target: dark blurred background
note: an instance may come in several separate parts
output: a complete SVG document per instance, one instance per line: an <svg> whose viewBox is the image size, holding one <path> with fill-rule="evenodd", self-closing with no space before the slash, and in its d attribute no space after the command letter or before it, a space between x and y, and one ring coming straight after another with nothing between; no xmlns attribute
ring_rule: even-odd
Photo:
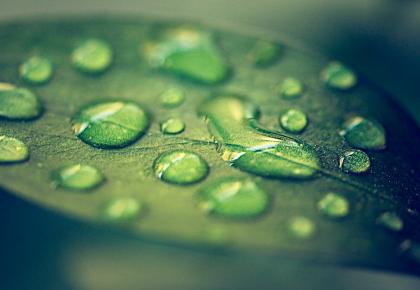
<svg viewBox="0 0 420 290"><path fill-rule="evenodd" d="M4 192L0 192L0 289L41 289L45 290L86 289L267 289L359 289L420 289L418 279L396 274L375 272L364 269L343 269L326 266L308 265L304 266L294 261L285 260L281 262L251 255L239 255L222 251L208 252L171 245L159 244L110 229L87 224L39 208ZM354 0L350 1L328 0L261 0L257 1L241 0L169 0L165 1L151 0L138 1L132 0L54 0L0 0L0 22L32 18L56 18L63 15L139 15L144 14L216 23L220 26L250 27L276 33L299 42L310 48L342 61L370 79L391 95L420 123L420 99L419 95L420 67L420 2L405 0ZM288 273L296 273L292 278Z"/></svg>

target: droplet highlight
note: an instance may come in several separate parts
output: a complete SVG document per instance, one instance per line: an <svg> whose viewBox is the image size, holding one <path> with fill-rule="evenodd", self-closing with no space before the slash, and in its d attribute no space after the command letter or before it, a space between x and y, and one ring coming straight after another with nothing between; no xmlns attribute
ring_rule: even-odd
<svg viewBox="0 0 420 290"><path fill-rule="evenodd" d="M18 139L9 136L1 135L0 138L0 164L15 163L26 161L29 157L29 150L27 146L23 142Z"/></svg>
<svg viewBox="0 0 420 290"><path fill-rule="evenodd" d="M37 117L41 114L42 110L41 104L36 96L30 90L23 88L18 88L11 85L9 86L3 85L0 88L0 117L12 120L26 120L33 119Z"/></svg>
<svg viewBox="0 0 420 290"><path fill-rule="evenodd" d="M344 152L339 161L339 167L345 172L358 174L363 173L369 170L371 164L369 156L364 152L356 149L357 150L348 150Z"/></svg>
<svg viewBox="0 0 420 290"><path fill-rule="evenodd" d="M318 202L317 206L319 211L323 214L331 218L338 219L338 218L342 218L348 215L349 213L349 203L346 198L340 195L333 193L328 193Z"/></svg>
<svg viewBox="0 0 420 290"><path fill-rule="evenodd" d="M90 190L98 186L103 183L105 179L102 173L98 169L94 167L89 165L76 164L74 165L65 166L56 170L52 174L53 183L60 187L67 189L81 191Z"/></svg>
<svg viewBox="0 0 420 290"><path fill-rule="evenodd" d="M404 225L403 221L400 217L399 215L394 212L383 212L377 219L377 223L382 226L388 229L389 230L397 232L402 230Z"/></svg>
<svg viewBox="0 0 420 290"><path fill-rule="evenodd" d="M350 69L339 62L331 62L321 73L321 80L328 86L335 89L342 90L347 90L353 88L357 83L357 77L355 73Z"/></svg>
<svg viewBox="0 0 420 290"><path fill-rule="evenodd" d="M306 114L300 110L296 109L289 109L280 116L279 121L280 124L283 129L291 133L300 133L306 128L308 121Z"/></svg>
<svg viewBox="0 0 420 290"><path fill-rule="evenodd" d="M98 39L88 39L83 42L76 47L71 56L71 60L74 67L79 70L83 72L93 74L97 74L103 72L111 65L113 58L113 52L111 46L106 42L102 40Z"/></svg>
<svg viewBox="0 0 420 290"><path fill-rule="evenodd" d="M161 129L162 133L167 134L178 134L184 131L185 127L185 123L179 118L170 118L161 123Z"/></svg>
<svg viewBox="0 0 420 290"><path fill-rule="evenodd" d="M372 120L359 116L355 116L348 119L343 125L343 129L339 132L351 146L361 149L372 150L380 150L386 148L386 136L385 131L381 124L376 121Z"/></svg>

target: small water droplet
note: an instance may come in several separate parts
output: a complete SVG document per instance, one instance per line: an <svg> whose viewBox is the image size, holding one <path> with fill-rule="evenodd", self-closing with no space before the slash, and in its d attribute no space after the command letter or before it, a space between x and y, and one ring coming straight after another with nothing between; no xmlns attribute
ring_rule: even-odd
<svg viewBox="0 0 420 290"><path fill-rule="evenodd" d="M373 120L368 119L360 116L355 116L348 119L343 125L343 129L340 133L346 140L351 146L362 149L371 150L380 150L386 148L386 140L385 131L381 124Z"/></svg>
<svg viewBox="0 0 420 290"><path fill-rule="evenodd" d="M27 146L21 141L15 138L3 135L0 135L0 164L5 163L13 163L25 161L29 158L29 151Z"/></svg>
<svg viewBox="0 0 420 290"><path fill-rule="evenodd" d="M269 198L265 191L258 187L256 183L251 180L242 178L229 178L220 180L209 185L199 192L199 196L201 200L199 205L204 211L221 217L236 218L246 218L258 216L266 210L269 204Z"/></svg>
<svg viewBox="0 0 420 290"><path fill-rule="evenodd" d="M25 120L32 119L37 117L41 114L42 110L41 104L38 99L30 90L23 88L17 88L12 85L8 86L3 85L0 89L0 117L13 120Z"/></svg>
<svg viewBox="0 0 420 290"><path fill-rule="evenodd" d="M162 106L166 107L167 108L174 108L179 106L184 102L185 98L184 92L181 90L177 88L172 88L167 90L161 94L160 99Z"/></svg>
<svg viewBox="0 0 420 290"><path fill-rule="evenodd" d="M136 199L129 197L123 197L119 198L116 198L110 201L105 207L103 213L104 219L111 222L122 222L132 220L140 215L144 210L144 204Z"/></svg>
<svg viewBox="0 0 420 290"><path fill-rule="evenodd" d="M272 64L278 59L280 52L280 45L274 42L265 40L258 40L255 44L253 48L251 50L249 54L249 57L254 64L258 66L266 66Z"/></svg>
<svg viewBox="0 0 420 290"><path fill-rule="evenodd" d="M217 83L225 79L228 73L228 68L213 39L212 34L207 31L201 29L188 26L178 26L174 27L168 27L155 32L154 38L142 47L143 56L147 59L151 66L165 70L203 83L212 84Z"/></svg>
<svg viewBox="0 0 420 290"><path fill-rule="evenodd" d="M118 148L126 146L134 142L144 134L149 124L149 120L144 110L134 103L126 101L108 101L89 105L82 109L72 120L72 127L75 134L86 143L96 147L105 148Z"/></svg>
<svg viewBox="0 0 420 290"><path fill-rule="evenodd" d="M357 77L354 72L339 62L331 62L321 73L321 80L326 83L330 87L336 89L343 90L347 90L352 88L356 85L357 81Z"/></svg>
<svg viewBox="0 0 420 290"><path fill-rule="evenodd" d="M349 150L345 151L343 155L340 158L339 162L339 166L344 172L355 173L362 173L367 171L370 167L370 160L368 155L364 152L360 150L354 149L356 150Z"/></svg>
<svg viewBox="0 0 420 290"><path fill-rule="evenodd" d="M314 235L315 230L315 226L313 222L309 219L305 217L299 216L298 217L294 217L289 221L289 225L288 226L290 231L293 235L294 236L300 239L305 239L309 238Z"/></svg>
<svg viewBox="0 0 420 290"><path fill-rule="evenodd" d="M386 228L392 231L393 231L397 232L402 230L403 226L404 226L403 221L395 212L383 212L377 219L377 223Z"/></svg>
<svg viewBox="0 0 420 290"><path fill-rule="evenodd" d="M156 177L166 182L176 184L180 184L182 185L195 183L205 178L209 170L207 163L203 158L196 153L184 150L175 150L173 151L165 152L156 159L153 166Z"/></svg>
<svg viewBox="0 0 420 290"><path fill-rule="evenodd" d="M20 77L24 80L30 83L35 84L42 84L46 82L51 79L53 72L53 67L52 63L48 58L37 56L33 56L28 59L20 65L19 70Z"/></svg>
<svg viewBox="0 0 420 290"><path fill-rule="evenodd" d="M305 113L299 110L295 109L289 109L280 116L279 121L280 124L283 129L289 132L294 133L299 133L303 131L307 125L308 121L306 116Z"/></svg>
<svg viewBox="0 0 420 290"><path fill-rule="evenodd" d="M317 205L320 212L325 215L332 218L341 218L347 216L349 213L349 204L346 198L337 194L333 193L327 193L318 203Z"/></svg>
<svg viewBox="0 0 420 290"><path fill-rule="evenodd" d="M78 46L76 47L71 56L71 59L73 66L83 72L88 73L95 74L100 73L104 71L111 65L113 58L113 52L111 46L106 42L102 40L98 39L88 39L83 42Z"/></svg>
<svg viewBox="0 0 420 290"><path fill-rule="evenodd" d="M185 124L181 119L177 118L170 118L161 123L161 129L162 133L167 134L178 134L184 131L185 127Z"/></svg>
<svg viewBox="0 0 420 290"><path fill-rule="evenodd" d="M280 96L285 99L294 99L299 97L303 94L304 90L304 85L298 79L292 78L286 78L280 85L278 89Z"/></svg>
<svg viewBox="0 0 420 290"><path fill-rule="evenodd" d="M54 171L53 170L52 177L53 181L56 185L67 189L74 190L89 190L94 188L100 185L104 180L104 176L97 168L87 165L76 164L74 165L65 166Z"/></svg>
<svg viewBox="0 0 420 290"><path fill-rule="evenodd" d="M209 131L219 145L218 150L224 160L228 162L232 165L244 171L267 177L282 177L303 179L314 176L320 167L318 155L311 146L299 140L260 128L257 123L259 112L256 106L242 98L230 95L220 95L214 97L203 103L199 110L200 114L205 116L208 126Z"/></svg>

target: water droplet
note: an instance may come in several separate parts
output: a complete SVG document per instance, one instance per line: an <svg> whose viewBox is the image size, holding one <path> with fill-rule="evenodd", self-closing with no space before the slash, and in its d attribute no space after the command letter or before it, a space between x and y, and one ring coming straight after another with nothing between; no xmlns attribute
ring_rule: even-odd
<svg viewBox="0 0 420 290"><path fill-rule="evenodd" d="M367 171L370 167L370 160L368 155L364 152L356 149L357 150L349 150L345 151L343 155L340 157L339 166L344 172L357 173L362 173Z"/></svg>
<svg viewBox="0 0 420 290"><path fill-rule="evenodd" d="M47 82L52 77L53 71L53 66L51 62L48 58L37 56L33 56L20 65L19 70L20 77L24 80L30 83L37 84L41 84Z"/></svg>
<svg viewBox="0 0 420 290"><path fill-rule="evenodd" d="M126 101L110 101L108 102L103 102L90 105L82 109L72 120L72 128L77 136L86 143L96 147L105 148L117 148L126 146L134 142L143 135L149 124L149 120L144 110L134 103Z"/></svg>
<svg viewBox="0 0 420 290"><path fill-rule="evenodd" d="M404 225L402 219L394 212L383 212L377 219L377 223L385 227L390 230L395 231L401 231Z"/></svg>
<svg viewBox="0 0 420 290"><path fill-rule="evenodd" d="M185 98L184 92L181 90L176 88L172 88L167 90L160 96L161 105L167 108L174 108L179 106L184 102Z"/></svg>
<svg viewBox="0 0 420 290"><path fill-rule="evenodd" d="M294 99L300 97L303 93L304 89L304 85L298 80L294 78L287 78L280 84L279 89L279 93L282 98L287 99Z"/></svg>
<svg viewBox="0 0 420 290"><path fill-rule="evenodd" d="M415 263L420 265L420 243L410 240L404 240L400 245L400 249L404 255L405 256L411 261Z"/></svg>
<svg viewBox="0 0 420 290"><path fill-rule="evenodd" d="M27 146L21 141L15 138L6 136L1 134L0 139L0 164L5 163L13 163L25 161L29 158L29 151Z"/></svg>
<svg viewBox="0 0 420 290"><path fill-rule="evenodd" d="M24 88L17 88L13 86L7 86L3 85L0 89L0 116L7 119L18 120L23 120L32 119L39 116L42 110L41 105L39 101L35 95L29 90Z"/></svg>
<svg viewBox="0 0 420 290"><path fill-rule="evenodd" d="M165 134L178 134L185 130L185 125L183 121L181 119L177 118L170 118L161 123L161 131Z"/></svg>
<svg viewBox="0 0 420 290"><path fill-rule="evenodd" d="M343 197L334 193L327 193L318 203L318 208L320 212L329 217L334 218L341 218L347 216L349 212L349 204L346 198Z"/></svg>
<svg viewBox="0 0 420 290"><path fill-rule="evenodd" d="M309 178L315 175L319 168L319 159L317 154L311 146L295 138L287 137L277 133L268 131L258 127L257 120L259 113L257 108L252 104L239 97L228 95L220 95L214 97L203 103L199 110L200 114L205 116L207 121L210 134L213 136L218 144L218 150L224 160L229 162L232 165L244 171L267 177Z"/></svg>
<svg viewBox="0 0 420 290"><path fill-rule="evenodd" d="M236 218L245 218L254 217L263 213L267 209L269 202L269 198L265 191L258 187L256 183L251 180L242 178L228 178L216 182L209 185L199 192L200 202L200 207L207 212L221 217Z"/></svg>
<svg viewBox="0 0 420 290"><path fill-rule="evenodd" d="M145 57L149 62L151 66L159 68L203 83L212 84L217 83L227 78L228 68L213 39L212 34L202 29L186 26L178 26L176 27L168 27L156 32L153 39L143 46L143 53Z"/></svg>
<svg viewBox="0 0 420 290"><path fill-rule="evenodd" d="M284 113L280 116L279 121L280 124L283 129L289 132L294 133L299 133L303 131L307 125L307 119L306 115L302 111L295 109L289 109Z"/></svg>
<svg viewBox="0 0 420 290"><path fill-rule="evenodd" d="M276 43L271 41L262 40L258 40L250 51L249 56L251 60L255 65L260 66L265 66L269 65L273 63L278 59L280 52L280 48L279 44Z"/></svg>
<svg viewBox="0 0 420 290"><path fill-rule="evenodd" d="M386 140L385 131L381 124L373 120L370 120L359 116L355 116L348 119L343 125L344 129L340 133L346 140L351 146L362 149L371 150L380 150L385 148L386 144Z"/></svg>
<svg viewBox="0 0 420 290"><path fill-rule="evenodd" d="M289 222L289 229L292 234L296 237L302 239L306 239L310 237L314 234L315 228L313 221L305 217L300 216L292 218Z"/></svg>
<svg viewBox="0 0 420 290"><path fill-rule="evenodd" d="M343 90L347 90L353 88L357 82L357 78L354 72L342 64L338 62L331 62L321 73L321 79L330 87L336 89Z"/></svg>
<svg viewBox="0 0 420 290"><path fill-rule="evenodd" d="M94 188L100 185L104 180L104 176L97 168L87 165L76 164L74 165L65 166L56 170L52 174L52 179L56 185L67 189L76 190L89 190Z"/></svg>
<svg viewBox="0 0 420 290"><path fill-rule="evenodd" d="M113 52L111 46L106 42L102 40L98 39L88 39L75 48L71 56L71 60L73 65L82 72L95 74L100 73L104 71L111 65L113 57Z"/></svg>
<svg viewBox="0 0 420 290"><path fill-rule="evenodd" d="M105 220L113 222L120 222L132 220L140 215L144 209L143 203L133 198L129 197L123 197L119 198L116 198L112 200L105 206L103 214Z"/></svg>
<svg viewBox="0 0 420 290"><path fill-rule="evenodd" d="M153 166L155 174L158 178L166 182L176 184L190 184L195 183L205 178L209 170L207 163L202 157L195 153L184 150L175 150L173 151L165 152L156 159Z"/></svg>

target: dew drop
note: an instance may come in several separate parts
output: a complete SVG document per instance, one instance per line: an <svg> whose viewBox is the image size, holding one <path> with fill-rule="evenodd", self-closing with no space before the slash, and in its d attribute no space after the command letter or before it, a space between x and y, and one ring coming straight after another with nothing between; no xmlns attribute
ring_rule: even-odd
<svg viewBox="0 0 420 290"><path fill-rule="evenodd" d="M161 129L162 133L167 134L178 134L184 131L185 127L185 124L181 119L177 118L170 118L161 123Z"/></svg>
<svg viewBox="0 0 420 290"><path fill-rule="evenodd" d="M373 120L368 119L360 116L355 116L348 119L343 125L343 129L340 133L351 146L361 149L372 150L380 150L386 148L386 140L385 131L381 124Z"/></svg>
<svg viewBox="0 0 420 290"><path fill-rule="evenodd" d="M249 54L249 57L254 64L258 66L266 66L272 64L278 59L280 52L280 48L279 44L276 43L271 41L262 40L258 40L255 44L253 48L251 50Z"/></svg>
<svg viewBox="0 0 420 290"><path fill-rule="evenodd" d="M339 166L344 172L355 173L357 174L366 172L370 167L370 160L368 155L364 152L356 149L357 150L349 150L345 151L343 155L340 158L339 162Z"/></svg>
<svg viewBox="0 0 420 290"><path fill-rule="evenodd" d="M149 120L144 110L134 103L126 101L109 101L90 105L82 109L72 120L72 127L75 134L86 143L99 148L118 148L126 146L136 141L146 130L149 124Z"/></svg>
<svg viewBox="0 0 420 290"><path fill-rule="evenodd" d="M21 141L15 138L3 135L0 135L0 164L9 163L15 163L25 161L29 158L29 151L27 146Z"/></svg>
<svg viewBox="0 0 420 290"><path fill-rule="evenodd" d="M317 205L320 212L325 215L331 218L341 218L347 216L349 213L349 204L346 198L343 197L334 193L327 193L318 203Z"/></svg>
<svg viewBox="0 0 420 290"><path fill-rule="evenodd" d="M280 116L279 121L280 124L283 129L289 132L294 133L299 133L303 131L307 125L308 121L306 116L305 113L299 110L295 109L289 109Z"/></svg>
<svg viewBox="0 0 420 290"><path fill-rule="evenodd" d="M129 197L123 197L119 198L116 198L107 203L105 207L103 213L104 219L111 222L122 222L132 220L140 215L144 210L144 204L136 199Z"/></svg>
<svg viewBox="0 0 420 290"><path fill-rule="evenodd" d="M184 102L185 98L184 92L181 90L177 88L172 88L167 90L161 94L160 99L162 106L166 107L167 108L174 108L179 106Z"/></svg>
<svg viewBox="0 0 420 290"><path fill-rule="evenodd" d="M0 117L12 120L25 120L32 119L37 117L41 114L42 110L41 104L38 99L30 90L23 88L19 88L3 83L0 89Z"/></svg>
<svg viewBox="0 0 420 290"><path fill-rule="evenodd" d="M315 230L315 226L313 222L309 219L305 217L299 216L295 217L293 217L289 222L288 226L290 231L292 235L300 239L305 239L309 238L314 234Z"/></svg>
<svg viewBox="0 0 420 290"><path fill-rule="evenodd" d="M166 152L159 156L155 161L153 167L156 177L164 181L169 183L182 185L195 183L205 178L209 170L207 163L203 158L196 153L184 150L175 150Z"/></svg>
<svg viewBox="0 0 420 290"><path fill-rule="evenodd" d="M20 77L24 80L29 83L36 84L42 84L46 82L51 79L53 72L53 67L52 63L48 58L37 56L33 56L20 65L19 70Z"/></svg>
<svg viewBox="0 0 420 290"><path fill-rule="evenodd" d="M71 60L74 67L83 72L88 73L95 74L100 73L104 71L111 65L113 58L113 52L111 46L106 42L102 40L98 39L88 39L83 42L78 46L76 47L71 56Z"/></svg>
<svg viewBox="0 0 420 290"><path fill-rule="evenodd" d="M156 32L153 39L145 44L142 48L143 55L152 67L159 68L178 75L184 76L196 81L209 84L217 83L225 79L228 73L228 68L226 63L215 43L212 34L207 31L201 29L188 26L177 26L164 28Z"/></svg>
<svg viewBox="0 0 420 290"><path fill-rule="evenodd" d="M330 87L336 89L343 90L347 90L353 88L357 83L357 77L354 72L339 62L331 62L321 73L321 80Z"/></svg>
<svg viewBox="0 0 420 290"><path fill-rule="evenodd" d="M402 230L404 225L402 219L394 212L383 212L377 219L377 223L382 226L392 231L393 231L397 232Z"/></svg>
<svg viewBox="0 0 420 290"><path fill-rule="evenodd" d="M277 133L265 130L259 127L257 121L259 113L257 107L242 98L230 95L220 95L210 99L202 104L198 112L205 117L208 124L209 131L218 144L218 150L224 160L241 170L258 175L269 177L282 177L303 179L311 177L315 175L319 168L319 159L317 154L311 146L295 138L287 137Z"/></svg>
<svg viewBox="0 0 420 290"><path fill-rule="evenodd" d="M251 180L242 178L228 178L226 179L220 180L209 185L199 192L200 204L199 203L200 208L207 212L221 217L234 218L248 218L257 216L263 213L267 208L269 204L269 198L265 191L258 187L256 183Z"/></svg>
<svg viewBox="0 0 420 290"><path fill-rule="evenodd" d="M53 170L52 177L53 181L56 185L67 189L74 190L79 190L79 191L92 189L98 186L105 181L103 174L96 168L88 165L76 164L74 165L65 166L54 171Z"/></svg>
<svg viewBox="0 0 420 290"><path fill-rule="evenodd" d="M279 93L280 96L285 99L294 99L299 97L303 94L304 90L304 87L302 83L298 79L292 78L286 78L280 85L278 89Z"/></svg>

